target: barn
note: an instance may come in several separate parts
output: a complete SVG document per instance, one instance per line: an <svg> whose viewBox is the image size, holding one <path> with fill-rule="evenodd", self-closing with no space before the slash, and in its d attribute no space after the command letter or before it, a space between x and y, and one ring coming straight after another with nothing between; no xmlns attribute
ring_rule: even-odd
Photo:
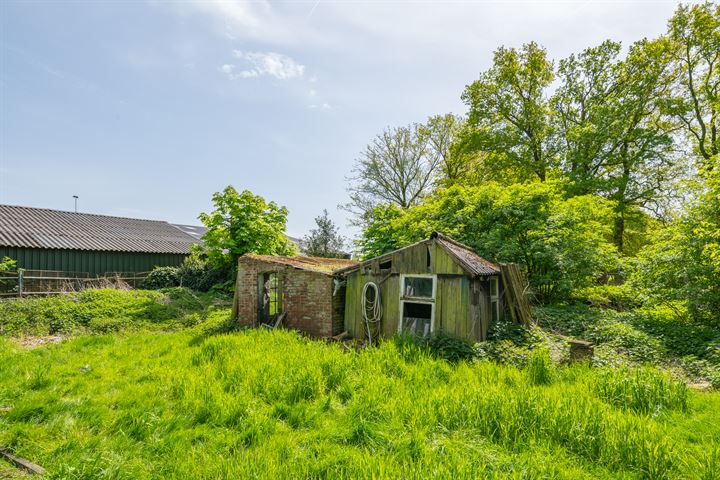
<svg viewBox="0 0 720 480"><path fill-rule="evenodd" d="M344 327L344 315L345 289L335 274L337 270L355 265L355 261L344 259L338 259L298 256L293 257L247 254L239 257L236 290L233 306L233 315L243 326L278 325L297 330L314 337L329 337L341 333Z"/></svg>
<svg viewBox="0 0 720 480"><path fill-rule="evenodd" d="M175 266L180 264L189 253L191 245L199 243L205 228L185 225L175 225L162 221L129 218L8 205L0 205L0 258L9 257L16 260L18 268L30 270L47 270L88 274L94 276L114 272L147 272L158 266Z"/></svg>

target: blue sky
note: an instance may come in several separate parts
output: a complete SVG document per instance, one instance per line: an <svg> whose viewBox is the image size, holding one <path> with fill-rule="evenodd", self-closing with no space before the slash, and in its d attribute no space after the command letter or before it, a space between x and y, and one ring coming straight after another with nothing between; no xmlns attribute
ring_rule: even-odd
<svg viewBox="0 0 720 480"><path fill-rule="evenodd" d="M220 2L208 1L18 2L0 0L0 203L72 210L72 195L79 195L80 211L198 224L197 213L211 209L210 195L231 183L289 207L288 233L300 237L315 225L313 220L325 207L347 235L346 214L336 206L346 201L345 179L361 149L383 128L421 121L432 114L466 111L460 99L463 88L489 66L493 50L501 45L516 46L531 40L539 41L556 60L608 38L628 42L661 34L676 2L626 1L460 1L454 2L396 1Z"/></svg>

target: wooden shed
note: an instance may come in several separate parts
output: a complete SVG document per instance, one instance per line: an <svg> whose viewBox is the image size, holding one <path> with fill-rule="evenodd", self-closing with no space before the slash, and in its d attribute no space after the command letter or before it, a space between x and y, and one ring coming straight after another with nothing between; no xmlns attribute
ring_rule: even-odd
<svg viewBox="0 0 720 480"><path fill-rule="evenodd" d="M438 330L476 341L486 340L489 325L503 316L506 311L501 266L483 259L469 247L440 234L434 232L430 238L389 253L334 272L346 281L345 310L345 330L355 338L389 337L397 333L408 333L418 336L426 336ZM372 307L378 289L382 309ZM373 312L379 317L379 321L373 321Z"/></svg>

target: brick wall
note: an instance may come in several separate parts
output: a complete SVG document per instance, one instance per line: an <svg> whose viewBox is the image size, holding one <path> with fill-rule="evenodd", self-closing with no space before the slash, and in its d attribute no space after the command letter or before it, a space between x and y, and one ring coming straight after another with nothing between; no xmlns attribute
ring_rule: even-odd
<svg viewBox="0 0 720 480"><path fill-rule="evenodd" d="M234 313L241 325L248 326L257 326L259 303L258 275L268 272L277 272L282 286L284 309L286 315L283 323L286 328L295 329L315 337L325 337L334 335L341 332L335 331L339 324L342 329L342 322L337 321L338 315L343 315L336 310L340 300L333 297L333 281L330 275L298 269L290 266L285 266L250 258L240 257L238 264L238 275L236 286Z"/></svg>

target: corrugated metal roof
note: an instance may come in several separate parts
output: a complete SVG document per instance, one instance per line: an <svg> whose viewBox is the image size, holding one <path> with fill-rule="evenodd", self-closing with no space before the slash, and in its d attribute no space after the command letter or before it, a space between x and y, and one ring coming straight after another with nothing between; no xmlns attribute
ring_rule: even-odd
<svg viewBox="0 0 720 480"><path fill-rule="evenodd" d="M208 228L204 226L200 226L180 224L170 224L179 229L185 233L193 237L201 243L202 241L202 237L208 230Z"/></svg>
<svg viewBox="0 0 720 480"><path fill-rule="evenodd" d="M149 220L70 212L46 209L6 205L0 205L0 246L12 247L130 252L187 254L192 244L198 243L197 239L178 228L164 221Z"/></svg>
<svg viewBox="0 0 720 480"><path fill-rule="evenodd" d="M356 264L356 261L348 259L343 259L316 257L300 256L289 257L287 256L281 256L259 255L250 253L242 256L241 259L246 258L271 263L289 266L305 270L328 274L331 274L336 271Z"/></svg>

